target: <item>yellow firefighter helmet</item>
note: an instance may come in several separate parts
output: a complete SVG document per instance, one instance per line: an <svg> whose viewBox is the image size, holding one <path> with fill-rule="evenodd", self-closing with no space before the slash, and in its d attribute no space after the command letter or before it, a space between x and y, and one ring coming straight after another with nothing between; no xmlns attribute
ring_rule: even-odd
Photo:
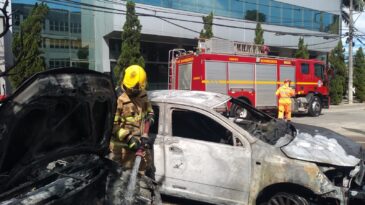
<svg viewBox="0 0 365 205"><path fill-rule="evenodd" d="M123 80L122 85L129 89L135 88L136 85L140 86L138 88L143 90L146 88L147 80L146 72L145 71L141 66L137 65L130 65L125 71L124 77Z"/></svg>

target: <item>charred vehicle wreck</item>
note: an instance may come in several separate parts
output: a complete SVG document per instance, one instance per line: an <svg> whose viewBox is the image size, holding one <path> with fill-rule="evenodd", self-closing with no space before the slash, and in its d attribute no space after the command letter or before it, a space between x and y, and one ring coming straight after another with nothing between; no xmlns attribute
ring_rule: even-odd
<svg viewBox="0 0 365 205"><path fill-rule="evenodd" d="M193 91L168 91L153 91L149 93L155 114L155 125L149 130L154 141L153 157L156 170L155 177L163 194L217 204L241 204L276 205L293 204L298 205L325 204L364 204L364 162L363 151L359 145L330 131L301 125L290 125L269 116L241 101L222 94ZM115 94L110 77L93 71L70 68L66 69L51 70L37 74L22 84L14 94L3 101L0 107L0 205L31 204L122 204L128 172L122 172L121 167L108 159L110 135L115 111ZM153 202L152 190L156 187L146 180L140 180L136 196L139 205Z"/></svg>
<svg viewBox="0 0 365 205"><path fill-rule="evenodd" d="M116 105L116 98L110 76L96 72L83 69L68 68L51 70L36 74L25 82L10 96L3 102L0 108L0 205L40 204L123 204L124 187L127 182L128 172L122 172L120 166L107 158L109 151L109 143ZM147 200L151 200L151 196Z"/></svg>
<svg viewBox="0 0 365 205"><path fill-rule="evenodd" d="M365 204L364 175L364 156L361 146L352 141L327 130L301 125L294 126L273 118L243 102L225 95L214 93L194 91L173 91L153 91L149 94L154 106L155 113L159 113L158 119L159 127L155 130L156 138L154 146L156 173L156 179L160 184L162 193L169 195L217 204L295 205L323 204L328 205Z"/></svg>

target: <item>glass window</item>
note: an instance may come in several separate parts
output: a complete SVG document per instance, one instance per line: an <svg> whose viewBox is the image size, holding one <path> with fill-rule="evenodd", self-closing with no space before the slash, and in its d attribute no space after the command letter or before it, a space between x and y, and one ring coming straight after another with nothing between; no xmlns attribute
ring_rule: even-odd
<svg viewBox="0 0 365 205"><path fill-rule="evenodd" d="M60 31L64 31L64 23L62 22L60 22Z"/></svg>
<svg viewBox="0 0 365 205"><path fill-rule="evenodd" d="M267 0L259 0L258 6L259 10L258 15L258 21L261 22L267 22L268 20L270 7L269 6L269 2L271 1Z"/></svg>
<svg viewBox="0 0 365 205"><path fill-rule="evenodd" d="M151 126L149 132L151 134L158 134L158 130L159 118L159 106L152 106L154 113L154 122Z"/></svg>
<svg viewBox="0 0 365 205"><path fill-rule="evenodd" d="M303 9L301 7L293 6L293 26L301 28L303 27Z"/></svg>
<svg viewBox="0 0 365 205"><path fill-rule="evenodd" d="M323 65L319 64L315 64L315 76L319 78L324 79L323 73L324 67Z"/></svg>
<svg viewBox="0 0 365 205"><path fill-rule="evenodd" d="M269 22L273 24L280 25L281 23L282 7L282 3L280 3L275 1L271 1L270 14Z"/></svg>
<svg viewBox="0 0 365 205"><path fill-rule="evenodd" d="M175 1L171 1L171 8L176 9L188 11L195 11L196 5L195 6L195 1L187 0L173 0Z"/></svg>
<svg viewBox="0 0 365 205"><path fill-rule="evenodd" d="M54 40L52 39L49 40L50 44L50 48L54 48Z"/></svg>
<svg viewBox="0 0 365 205"><path fill-rule="evenodd" d="M330 30L330 26L332 23L333 18L331 17L334 15L327 13L325 13L323 19L324 17L323 22L324 30L322 31L329 32Z"/></svg>
<svg viewBox="0 0 365 205"><path fill-rule="evenodd" d="M304 12L304 16L303 20L304 24L304 28L311 30L313 29L313 16L314 11L309 9L305 9Z"/></svg>
<svg viewBox="0 0 365 205"><path fill-rule="evenodd" d="M282 19L282 25L287 26L293 26L293 6L288 4L283 4L282 11L283 12Z"/></svg>
<svg viewBox="0 0 365 205"><path fill-rule="evenodd" d="M55 31L59 31L60 30L60 26L58 21L55 21Z"/></svg>
<svg viewBox="0 0 365 205"><path fill-rule="evenodd" d="M302 74L309 74L309 64L303 63L301 65L301 70Z"/></svg>
<svg viewBox="0 0 365 205"><path fill-rule="evenodd" d="M239 0L232 0L230 6L231 6L230 11L231 9L231 17L239 19L243 19L244 18L243 11L244 13L243 1Z"/></svg>
<svg viewBox="0 0 365 205"><path fill-rule="evenodd" d="M196 2L196 12L198 12L204 14L208 14L214 10L213 7L215 0L201 0Z"/></svg>
<svg viewBox="0 0 365 205"><path fill-rule="evenodd" d="M324 16L323 12L318 11L314 11L313 22L313 29L317 31L323 31L324 29Z"/></svg>
<svg viewBox="0 0 365 205"><path fill-rule="evenodd" d="M205 141L210 142L220 143L233 145L232 134L231 132L211 118L199 113L191 111L185 110L174 110L172 113L172 135L175 136L192 139Z"/></svg>
<svg viewBox="0 0 365 205"><path fill-rule="evenodd" d="M135 0L134 2L138 3L142 3L156 6L161 6L161 0Z"/></svg>
<svg viewBox="0 0 365 205"><path fill-rule="evenodd" d="M215 3L215 15L222 16L231 17L231 15L229 11L229 1L225 0L216 0Z"/></svg>
<svg viewBox="0 0 365 205"><path fill-rule="evenodd" d="M55 66L54 67L54 62L51 58L49 61L49 66L50 68L54 68Z"/></svg>
<svg viewBox="0 0 365 205"><path fill-rule="evenodd" d="M330 25L329 26L328 32L334 34L338 34L339 32L339 24L340 26L339 19L339 15L332 15L332 21Z"/></svg>
<svg viewBox="0 0 365 205"><path fill-rule="evenodd" d="M49 24L50 22L50 29L51 31L55 30L54 25L54 21L50 21Z"/></svg>
<svg viewBox="0 0 365 205"><path fill-rule="evenodd" d="M257 5L257 1L255 0L246 0L245 3L245 18L243 18L247 20L256 21L257 19L257 12L258 10Z"/></svg>

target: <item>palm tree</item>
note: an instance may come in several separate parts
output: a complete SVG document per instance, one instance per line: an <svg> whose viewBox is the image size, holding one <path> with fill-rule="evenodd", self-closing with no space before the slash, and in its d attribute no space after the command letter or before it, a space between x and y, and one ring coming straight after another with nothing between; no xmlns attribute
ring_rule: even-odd
<svg viewBox="0 0 365 205"><path fill-rule="evenodd" d="M350 6L350 2L351 0L347 0L342 0L342 3L343 5L341 13L342 19L345 23L347 25L349 25L350 18L349 14L350 13L343 8L349 8ZM353 0L351 1L353 1L353 7L355 11L363 11L364 6L365 2L365 0Z"/></svg>

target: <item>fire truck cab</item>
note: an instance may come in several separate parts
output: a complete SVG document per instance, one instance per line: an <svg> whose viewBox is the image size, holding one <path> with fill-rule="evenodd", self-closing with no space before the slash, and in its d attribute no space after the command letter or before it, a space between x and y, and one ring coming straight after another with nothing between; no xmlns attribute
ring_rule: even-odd
<svg viewBox="0 0 365 205"><path fill-rule="evenodd" d="M197 53L176 49L170 51L169 76L169 89L210 91L225 94L241 99L253 106L262 110L270 110L277 109L278 103L278 99L275 92L285 79L291 79L291 86L295 91L296 95L292 99L292 109L293 113L306 113L312 116L317 116L321 114L322 108L329 108L329 94L326 67L324 62L316 59L297 59L274 57L269 57L260 53L261 49L256 45L246 46L235 43L232 54L226 51L230 49L217 49L218 46L212 46ZM257 52L255 55L249 54L243 49L250 49ZM224 50L225 52L212 52L219 50ZM211 41L209 45L215 45Z"/></svg>

